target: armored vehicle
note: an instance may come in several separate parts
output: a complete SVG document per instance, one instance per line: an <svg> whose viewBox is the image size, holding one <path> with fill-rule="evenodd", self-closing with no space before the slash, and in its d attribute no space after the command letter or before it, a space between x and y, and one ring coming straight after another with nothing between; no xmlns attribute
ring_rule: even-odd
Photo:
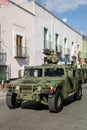
<svg viewBox="0 0 87 130"><path fill-rule="evenodd" d="M50 65L32 66L25 66L23 74L23 77L8 84L8 91L6 97L6 103L8 107L12 109L15 108L19 107L23 101L34 101L49 105L48 106L50 112L59 112L61 111L63 107L63 103L64 99L66 99L71 96L73 96L75 99L80 100L82 96L82 86L81 88L82 80L82 75L81 73L76 67L63 65L51 64L53 65L48 64Z"/></svg>
<svg viewBox="0 0 87 130"><path fill-rule="evenodd" d="M78 72L82 74L82 81L83 83L87 83L87 66L83 66L77 69L80 71Z"/></svg>

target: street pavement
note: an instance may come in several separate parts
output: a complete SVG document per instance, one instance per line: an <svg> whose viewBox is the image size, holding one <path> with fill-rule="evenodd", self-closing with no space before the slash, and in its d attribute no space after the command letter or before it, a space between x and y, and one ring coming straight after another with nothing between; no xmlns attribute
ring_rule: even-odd
<svg viewBox="0 0 87 130"><path fill-rule="evenodd" d="M32 106L30 102L23 102L19 108L15 109L10 109L7 107L5 98L1 100L0 101L0 130L87 130L87 84L83 84L82 89L83 87L83 95L81 100L79 101L75 101L71 98L65 102L63 109L60 113L50 113L48 108L49 107L45 105L33 104Z"/></svg>
<svg viewBox="0 0 87 130"><path fill-rule="evenodd" d="M5 98L6 94L6 90L1 88L0 86L0 99Z"/></svg>

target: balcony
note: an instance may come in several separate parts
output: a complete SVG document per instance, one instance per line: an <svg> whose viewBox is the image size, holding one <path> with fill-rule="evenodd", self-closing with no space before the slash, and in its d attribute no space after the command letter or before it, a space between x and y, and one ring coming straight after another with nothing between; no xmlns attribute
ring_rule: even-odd
<svg viewBox="0 0 87 130"><path fill-rule="evenodd" d="M0 64L5 64L7 59L7 53L5 52L4 51L0 46Z"/></svg>
<svg viewBox="0 0 87 130"><path fill-rule="evenodd" d="M87 52L84 52L84 58L87 58Z"/></svg>
<svg viewBox="0 0 87 130"><path fill-rule="evenodd" d="M76 57L77 56L77 52L75 50L71 50L71 55L72 57Z"/></svg>
<svg viewBox="0 0 87 130"><path fill-rule="evenodd" d="M45 40L44 43L44 49L51 49L52 47L52 42L47 40Z"/></svg>
<svg viewBox="0 0 87 130"><path fill-rule="evenodd" d="M58 46L57 52L61 52L60 53L62 52L62 47L63 46L59 45Z"/></svg>
<svg viewBox="0 0 87 130"><path fill-rule="evenodd" d="M26 58L28 56L27 51L27 47L18 46L14 46L14 57L17 58Z"/></svg>
<svg viewBox="0 0 87 130"><path fill-rule="evenodd" d="M69 57L70 53L70 49L69 48L65 48L64 51L65 55L68 55Z"/></svg>

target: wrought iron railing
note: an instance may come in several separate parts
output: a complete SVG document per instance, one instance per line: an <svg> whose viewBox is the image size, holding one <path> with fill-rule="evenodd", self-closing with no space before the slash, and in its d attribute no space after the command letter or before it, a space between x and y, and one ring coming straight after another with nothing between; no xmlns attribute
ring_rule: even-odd
<svg viewBox="0 0 87 130"><path fill-rule="evenodd" d="M14 55L15 57L24 58L28 56L27 51L27 47L17 46L15 46L14 49Z"/></svg>
<svg viewBox="0 0 87 130"><path fill-rule="evenodd" d="M60 45L58 45L58 52L62 52L62 46Z"/></svg>
<svg viewBox="0 0 87 130"><path fill-rule="evenodd" d="M70 49L68 48L64 48L65 55L70 55Z"/></svg>
<svg viewBox="0 0 87 130"><path fill-rule="evenodd" d="M52 42L47 40L44 40L44 49L51 49L52 47Z"/></svg>
<svg viewBox="0 0 87 130"><path fill-rule="evenodd" d="M7 53L5 52L4 51L0 46L0 62L4 63L5 61L6 63L7 57Z"/></svg>
<svg viewBox="0 0 87 130"><path fill-rule="evenodd" d="M84 58L87 58L87 52L84 53Z"/></svg>

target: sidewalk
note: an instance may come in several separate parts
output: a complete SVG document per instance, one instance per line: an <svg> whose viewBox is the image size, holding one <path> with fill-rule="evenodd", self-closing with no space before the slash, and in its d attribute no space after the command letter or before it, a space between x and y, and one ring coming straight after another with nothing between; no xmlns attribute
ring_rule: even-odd
<svg viewBox="0 0 87 130"><path fill-rule="evenodd" d="M0 88L0 98L7 96L6 95L6 91Z"/></svg>

